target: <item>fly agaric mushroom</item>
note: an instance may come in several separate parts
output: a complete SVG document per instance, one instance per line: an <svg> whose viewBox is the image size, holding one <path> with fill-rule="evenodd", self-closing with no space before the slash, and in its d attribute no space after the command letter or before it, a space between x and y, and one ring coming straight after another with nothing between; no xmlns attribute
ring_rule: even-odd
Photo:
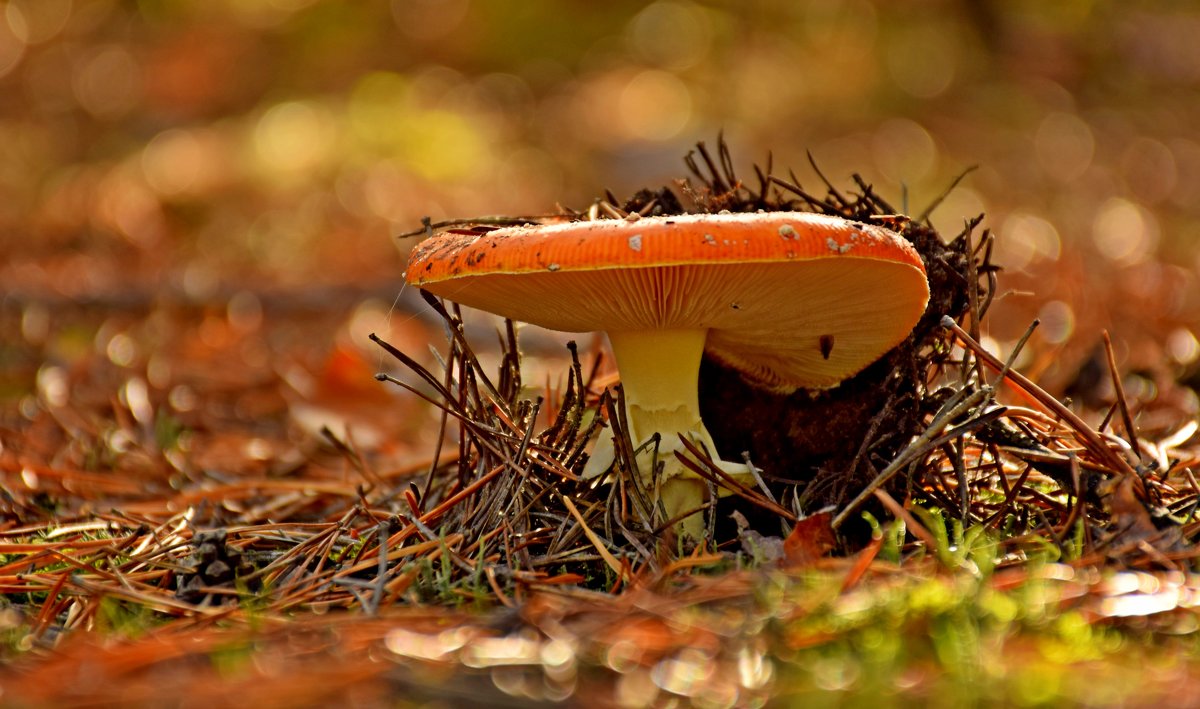
<svg viewBox="0 0 1200 709"><path fill-rule="evenodd" d="M549 329L571 332L606 331L623 385L629 432L635 447L659 433L658 457L663 463L659 491L668 519L699 508L706 496L707 483L675 458L681 434L708 451L725 472L740 478L749 474L745 465L718 460L715 446L700 417L697 376L703 352L742 372L750 380L779 391L831 387L861 370L904 339L923 313L930 294L922 260L907 240L881 227L818 214L778 212L703 214L511 227L480 233L455 233L429 238L414 248L406 274L407 282L449 300ZM613 462L611 437L601 435L584 476L601 472ZM703 518L695 514L682 523L681 530L699 538ZM638 463L649 481L651 465Z"/></svg>

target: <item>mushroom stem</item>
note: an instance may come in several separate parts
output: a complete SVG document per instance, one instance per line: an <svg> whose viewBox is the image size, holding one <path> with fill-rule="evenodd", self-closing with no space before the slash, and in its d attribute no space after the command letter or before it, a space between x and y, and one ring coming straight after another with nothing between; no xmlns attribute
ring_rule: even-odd
<svg viewBox="0 0 1200 709"><path fill-rule="evenodd" d="M656 433L661 434L657 450L663 469L660 476L658 497L663 503L668 520L695 509L705 501L707 485L674 457L675 451L684 450L678 435L683 434L710 453L723 470L735 475L748 473L745 465L719 460L714 443L701 418L698 395L699 368L707 335L706 329L624 331L608 333L621 378L631 441L638 447ZM696 513L680 522L678 530L699 540L703 535L703 515ZM653 449L639 455L638 466L647 485L652 479Z"/></svg>

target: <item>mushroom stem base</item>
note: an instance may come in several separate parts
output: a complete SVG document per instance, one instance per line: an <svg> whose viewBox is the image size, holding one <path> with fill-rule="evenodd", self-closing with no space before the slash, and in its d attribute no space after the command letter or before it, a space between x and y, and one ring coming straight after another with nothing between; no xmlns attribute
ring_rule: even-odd
<svg viewBox="0 0 1200 709"><path fill-rule="evenodd" d="M707 487L701 479L677 476L663 482L660 497L668 520L698 509L705 503ZM679 520L676 526L677 532L697 540L703 539L705 531L705 518L702 510Z"/></svg>
<svg viewBox="0 0 1200 709"><path fill-rule="evenodd" d="M674 457L677 450L687 454L680 439L681 435L709 454L723 471L739 478L751 479L746 465L719 460L715 445L700 416L698 396L698 375L707 333L705 329L609 332L609 337L621 376L630 437L637 448L658 432L659 440L657 447L651 446L636 458L640 475L647 488L653 490L655 461L663 466L656 482L668 520L702 506L707 497L708 484ZM678 524L677 530L698 539L703 537L703 514L698 510Z"/></svg>

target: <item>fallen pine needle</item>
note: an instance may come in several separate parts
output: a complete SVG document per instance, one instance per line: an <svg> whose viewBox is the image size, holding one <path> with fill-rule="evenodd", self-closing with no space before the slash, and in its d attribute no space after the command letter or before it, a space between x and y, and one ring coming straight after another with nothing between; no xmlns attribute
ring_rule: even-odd
<svg viewBox="0 0 1200 709"><path fill-rule="evenodd" d="M600 538L591 530L574 504L569 498L564 495L561 498L568 510L580 525L583 531L607 565L621 578L624 574L624 567L607 549Z"/></svg>

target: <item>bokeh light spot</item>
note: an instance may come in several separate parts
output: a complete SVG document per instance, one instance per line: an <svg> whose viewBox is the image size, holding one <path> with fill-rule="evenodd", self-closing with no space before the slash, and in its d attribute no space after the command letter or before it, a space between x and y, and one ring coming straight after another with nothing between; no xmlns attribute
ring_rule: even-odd
<svg viewBox="0 0 1200 709"><path fill-rule="evenodd" d="M19 64L25 52L26 44L17 34L6 17L0 15L0 77L4 76Z"/></svg>
<svg viewBox="0 0 1200 709"><path fill-rule="evenodd" d="M1120 164L1128 189L1146 203L1157 204L1169 198L1177 185L1178 171L1175 158L1171 150L1161 142L1147 137L1139 137L1131 142L1123 152Z"/></svg>
<svg viewBox="0 0 1200 709"><path fill-rule="evenodd" d="M938 158L938 152L935 142L927 130L919 124L909 119L892 119L883 123L873 136L872 143L876 165L888 180L897 183L910 183L919 181L930 175L936 165Z"/></svg>
<svg viewBox="0 0 1200 709"><path fill-rule="evenodd" d="M629 22L626 32L627 43L636 55L649 62L666 69L679 70L693 66L701 61L709 52L712 40L712 28L710 20L704 9L694 3L675 0L661 0L646 7Z"/></svg>
<svg viewBox="0 0 1200 709"><path fill-rule="evenodd" d="M223 158L225 147L219 137L209 130L192 131L180 129L170 129L155 136L147 145L142 154L142 168L149 186L158 193L165 196L201 193L211 188L225 171Z"/></svg>
<svg viewBox="0 0 1200 709"><path fill-rule="evenodd" d="M686 85L671 73L659 70L646 70L635 75L626 86L619 97L619 114L621 122L629 135L642 140L667 140L679 134L691 118L692 108L692 98Z"/></svg>
<svg viewBox="0 0 1200 709"><path fill-rule="evenodd" d="M712 660L704 651L694 648L685 648L676 655L659 661L651 670L651 678L657 686L674 694L691 697L697 695L715 670Z"/></svg>
<svg viewBox="0 0 1200 709"><path fill-rule="evenodd" d="M131 242L142 247L148 247L159 241L164 235L166 229L160 203L154 193L138 178L123 170L113 170L100 184L98 193L99 197L95 217L98 222L124 236Z"/></svg>
<svg viewBox="0 0 1200 709"><path fill-rule="evenodd" d="M284 174L300 175L316 170L333 148L334 130L327 116L315 106L309 102L291 101L272 106L258 121L254 134L255 148L262 167L269 172Z"/></svg>
<svg viewBox="0 0 1200 709"><path fill-rule="evenodd" d="M1130 265L1144 260L1154 252L1159 239L1159 227L1154 217L1136 204L1120 198L1112 198L1101 207L1094 220L1092 233L1093 241L1099 253L1111 261L1124 265Z"/></svg>
<svg viewBox="0 0 1200 709"><path fill-rule="evenodd" d="M5 18L14 35L26 44L35 44L51 39L65 27L71 14L73 0L10 0L4 11Z"/></svg>
<svg viewBox="0 0 1200 709"><path fill-rule="evenodd" d="M886 54L887 70L897 86L908 94L918 98L932 98L944 93L952 84L958 68L960 50L954 38L957 34L954 28L932 23L896 30L890 39Z"/></svg>
<svg viewBox="0 0 1200 709"><path fill-rule="evenodd" d="M50 309L45 304L37 303L30 303L22 310L21 325L21 332L26 341L35 344L42 344L50 333L51 317Z"/></svg>
<svg viewBox="0 0 1200 709"><path fill-rule="evenodd" d="M1054 300L1043 305L1038 314L1040 325L1037 331L1043 340L1051 344L1062 344L1069 339L1074 330L1075 322L1075 315L1070 305L1062 301Z"/></svg>
<svg viewBox="0 0 1200 709"><path fill-rule="evenodd" d="M1165 348L1170 357L1179 364L1188 365L1200 358L1200 343L1193 332L1187 328L1181 327L1171 332L1166 339Z"/></svg>
<svg viewBox="0 0 1200 709"><path fill-rule="evenodd" d="M1038 162L1045 173L1060 181L1067 182L1078 178L1091 166L1095 149L1095 140L1090 126L1080 118L1072 114L1056 112L1045 116L1037 128L1034 139L1034 147Z"/></svg>
<svg viewBox="0 0 1200 709"><path fill-rule="evenodd" d="M396 118L407 110L411 83L405 78L392 72L373 72L360 79L352 90L347 108L350 125L357 139L371 145L386 145L392 141L392 131L387 128L395 125Z"/></svg>
<svg viewBox="0 0 1200 709"><path fill-rule="evenodd" d="M626 709L638 709L654 705L660 694L660 690L651 677L649 672L635 670L620 675L617 679L614 695L614 701L617 706Z"/></svg>
<svg viewBox="0 0 1200 709"><path fill-rule="evenodd" d="M1019 211L1011 214L1004 220L995 243L996 262L1010 269L1019 270L1043 260L1057 260L1061 251L1061 241L1059 233L1052 223L1029 212Z"/></svg>
<svg viewBox="0 0 1200 709"><path fill-rule="evenodd" d="M112 337L106 345L105 352L111 362L119 367L130 367L134 362L138 353L137 346L132 337L124 333L118 333Z"/></svg>
<svg viewBox="0 0 1200 709"><path fill-rule="evenodd" d="M432 181L452 181L469 176L479 179L481 166L492 164L488 142L481 132L483 126L471 116L446 107L423 105L436 102L432 98L457 81L455 73L438 67L432 67L414 79L387 72L377 72L364 77L354 88L347 106L349 122L356 148L368 159L393 158L395 171L407 173ZM376 212L385 211L388 218L401 217L394 210L375 205L371 209ZM404 175L396 178L403 182Z"/></svg>
<svg viewBox="0 0 1200 709"><path fill-rule="evenodd" d="M382 160L363 172L360 187L360 194L368 213L393 222L398 222L411 217L411 209L421 206L410 204L411 200L405 198L416 186L414 177L391 160Z"/></svg>
<svg viewBox="0 0 1200 709"><path fill-rule="evenodd" d="M479 178L482 166L491 164L488 146L475 122L463 115L449 110L432 110L412 115L406 125L406 132L401 154L409 168L427 180L449 182L469 176Z"/></svg>
<svg viewBox="0 0 1200 709"><path fill-rule="evenodd" d="M74 68L73 87L76 99L85 110L98 118L117 119L134 108L142 95L142 78L137 61L124 46L111 45L102 48L77 62Z"/></svg>
<svg viewBox="0 0 1200 709"><path fill-rule="evenodd" d="M43 400L52 407L61 407L67 404L69 393L69 378L66 371L62 367L50 365L46 365L39 369L36 376L37 389Z"/></svg>
<svg viewBox="0 0 1200 709"><path fill-rule="evenodd" d="M190 387L186 385L177 385L170 390L168 397L168 402L173 409L179 412L185 412L193 410L198 406L200 399L197 393Z"/></svg>
<svg viewBox="0 0 1200 709"><path fill-rule="evenodd" d="M1175 187L1170 198L1172 205L1189 208L1200 202L1200 144L1194 140L1185 138L1175 138L1168 142L1176 168Z"/></svg>

